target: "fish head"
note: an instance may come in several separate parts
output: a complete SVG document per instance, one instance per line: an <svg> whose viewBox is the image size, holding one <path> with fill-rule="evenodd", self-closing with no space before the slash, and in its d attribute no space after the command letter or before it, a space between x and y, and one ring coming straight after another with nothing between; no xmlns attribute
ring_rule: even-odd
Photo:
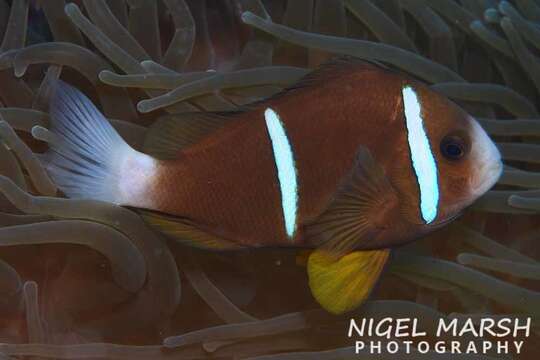
<svg viewBox="0 0 540 360"><path fill-rule="evenodd" d="M463 115L464 127L455 131L449 131L440 141L439 158L441 178L440 183L441 200L439 222L443 222L450 218L454 217L461 212L495 185L502 173L503 167L499 150L479 123L469 115Z"/></svg>
<svg viewBox="0 0 540 360"><path fill-rule="evenodd" d="M496 146L478 122L452 101L424 85L414 81L406 81L402 87L402 112L397 116L402 116L405 130L399 149L401 160L399 166L394 166L390 176L402 201L401 211L408 225L412 224L415 232L428 232L449 223L461 214L463 210L494 186L502 172L503 166L500 154Z"/></svg>

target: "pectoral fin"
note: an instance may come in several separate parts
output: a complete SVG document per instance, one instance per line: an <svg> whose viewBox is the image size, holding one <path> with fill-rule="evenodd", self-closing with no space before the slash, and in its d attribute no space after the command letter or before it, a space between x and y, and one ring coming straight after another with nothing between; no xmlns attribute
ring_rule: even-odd
<svg viewBox="0 0 540 360"><path fill-rule="evenodd" d="M333 314L340 314L354 309L360 305L367 299L378 279L390 254L389 250L356 251L339 258L324 250L316 250L310 256L308 262L308 268L309 284L314 297L324 309Z"/></svg>
<svg viewBox="0 0 540 360"><path fill-rule="evenodd" d="M356 161L351 172L337 192L333 200L325 211L313 222L306 226L306 237L311 244L332 252L338 256L346 254L360 246L364 248L378 248L377 244L372 242L374 237L388 226L393 212L398 208L399 201L396 192L386 176L384 170L375 160L367 148L361 147L358 152Z"/></svg>

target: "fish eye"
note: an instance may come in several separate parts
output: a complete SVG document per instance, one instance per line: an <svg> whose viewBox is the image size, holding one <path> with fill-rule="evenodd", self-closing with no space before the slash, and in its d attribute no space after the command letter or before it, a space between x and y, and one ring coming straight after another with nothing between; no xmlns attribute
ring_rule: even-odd
<svg viewBox="0 0 540 360"><path fill-rule="evenodd" d="M465 140L459 136L453 135L447 135L442 141L440 147L441 152L444 157L450 160L458 160L465 156L467 149L467 144Z"/></svg>

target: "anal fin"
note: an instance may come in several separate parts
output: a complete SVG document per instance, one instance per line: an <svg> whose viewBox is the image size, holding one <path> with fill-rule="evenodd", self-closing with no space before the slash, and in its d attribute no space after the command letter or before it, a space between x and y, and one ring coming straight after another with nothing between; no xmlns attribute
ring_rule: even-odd
<svg viewBox="0 0 540 360"><path fill-rule="evenodd" d="M244 248L243 246L206 231L200 226L188 219L175 217L147 211L140 210L139 212L145 221L157 230L178 242L193 247L203 249L216 251L235 250Z"/></svg>

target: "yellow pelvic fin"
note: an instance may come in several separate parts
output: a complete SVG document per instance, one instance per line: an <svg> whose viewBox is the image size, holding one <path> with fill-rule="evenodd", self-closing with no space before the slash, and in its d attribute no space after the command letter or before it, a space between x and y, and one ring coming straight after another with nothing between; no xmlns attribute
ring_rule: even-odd
<svg viewBox="0 0 540 360"><path fill-rule="evenodd" d="M382 271L390 253L390 249L352 252L337 259L332 253L318 249L311 254L308 261L308 268L309 284L314 297L324 309L333 314L341 314L352 310L358 307L368 298Z"/></svg>

